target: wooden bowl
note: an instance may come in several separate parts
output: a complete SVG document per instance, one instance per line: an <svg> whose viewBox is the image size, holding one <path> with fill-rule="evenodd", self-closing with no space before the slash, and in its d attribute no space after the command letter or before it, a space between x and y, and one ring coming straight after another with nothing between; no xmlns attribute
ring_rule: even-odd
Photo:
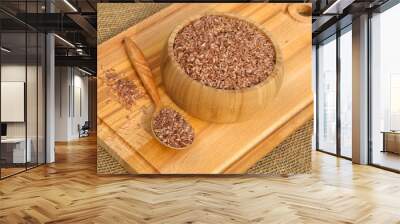
<svg viewBox="0 0 400 224"><path fill-rule="evenodd" d="M271 34L257 24L253 22L235 15L220 13L208 13L193 17L179 25L173 30L168 39L162 55L161 68L162 79L166 92L176 104L189 114L202 120L219 123L229 123L246 120L252 118L256 112L265 109L275 96L282 84L283 80L283 76L282 55L276 41L273 39ZM183 27L205 15L216 15L232 17L238 19L244 20L254 25L271 40L275 50L276 60L275 66L273 72L262 82L251 87L235 90L229 90L219 89L204 85L188 76L180 65L175 59L173 49L175 38L178 33Z"/></svg>

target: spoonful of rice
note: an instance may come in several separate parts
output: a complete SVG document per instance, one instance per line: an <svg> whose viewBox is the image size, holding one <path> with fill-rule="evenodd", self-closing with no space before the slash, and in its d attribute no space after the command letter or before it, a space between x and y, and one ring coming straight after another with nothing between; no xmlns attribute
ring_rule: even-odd
<svg viewBox="0 0 400 224"><path fill-rule="evenodd" d="M145 89L154 103L155 105L155 110L152 116L151 125L152 132L156 139L164 146L175 149L185 149L193 143L195 136L194 130L190 124L186 121L182 115L173 109L162 104L155 84L151 70L142 52L132 40L126 37L124 40L124 47L132 65L140 79Z"/></svg>

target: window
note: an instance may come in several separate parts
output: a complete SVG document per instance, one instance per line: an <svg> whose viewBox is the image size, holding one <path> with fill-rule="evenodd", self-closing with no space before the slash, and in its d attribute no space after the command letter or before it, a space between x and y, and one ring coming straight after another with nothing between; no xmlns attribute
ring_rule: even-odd
<svg viewBox="0 0 400 224"><path fill-rule="evenodd" d="M319 45L318 50L318 100L318 112L317 116L318 122L318 140L317 148L320 150L332 153L336 153L336 74L336 36L333 36L323 43Z"/></svg>
<svg viewBox="0 0 400 224"><path fill-rule="evenodd" d="M346 158L351 159L352 155L352 26L349 25L318 45L317 56L317 72L316 77L317 85L317 116L317 138L316 146L318 150L340 156Z"/></svg>
<svg viewBox="0 0 400 224"><path fill-rule="evenodd" d="M389 116L390 123L389 121L390 126L390 130L400 130L400 73L396 73L394 74L390 74L390 105L389 103L390 109L390 118Z"/></svg>
<svg viewBox="0 0 400 224"><path fill-rule="evenodd" d="M340 154L345 157L352 158L352 38L351 25L342 31L340 38L340 94L339 92L340 100Z"/></svg>
<svg viewBox="0 0 400 224"><path fill-rule="evenodd" d="M397 43L400 38L400 34L396 28L400 19L400 5L397 5L379 14L374 14L371 20L371 68L370 119L371 123L370 128L370 136L372 143L372 147L370 153L370 160L372 164L396 170L400 170L400 66L398 54L400 51L400 45Z"/></svg>

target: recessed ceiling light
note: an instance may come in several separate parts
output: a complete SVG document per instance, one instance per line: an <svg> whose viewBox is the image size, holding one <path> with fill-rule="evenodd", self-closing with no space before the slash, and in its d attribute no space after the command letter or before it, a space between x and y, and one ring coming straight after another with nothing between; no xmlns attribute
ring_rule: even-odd
<svg viewBox="0 0 400 224"><path fill-rule="evenodd" d="M63 42L73 48L76 48L76 46L62 37L56 34L53 35Z"/></svg>
<svg viewBox="0 0 400 224"><path fill-rule="evenodd" d="M10 53L12 51L4 47L1 47L1 49L0 47L1 51L3 51L7 53Z"/></svg>
<svg viewBox="0 0 400 224"><path fill-rule="evenodd" d="M83 55L83 49L79 48L77 48L76 51L78 55Z"/></svg>
<svg viewBox="0 0 400 224"><path fill-rule="evenodd" d="M74 12L78 12L78 10L67 0L63 0L65 4L69 6Z"/></svg>
<svg viewBox="0 0 400 224"><path fill-rule="evenodd" d="M78 71L79 70L84 73L90 76L93 75L93 74L85 70L78 67Z"/></svg>
<svg viewBox="0 0 400 224"><path fill-rule="evenodd" d="M335 0L330 6L324 10L322 14L324 15L333 14L342 14L344 9L346 8L356 0Z"/></svg>

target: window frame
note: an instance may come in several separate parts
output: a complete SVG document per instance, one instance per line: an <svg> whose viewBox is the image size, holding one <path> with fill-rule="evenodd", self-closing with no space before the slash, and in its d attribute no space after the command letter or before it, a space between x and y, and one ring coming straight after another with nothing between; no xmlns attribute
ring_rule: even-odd
<svg viewBox="0 0 400 224"><path fill-rule="evenodd" d="M342 155L341 144L341 129L340 106L341 101L340 92L341 70L340 59L341 61L340 52L340 37L346 33L351 32L352 28L352 23L349 24L337 31L333 34L326 38L320 41L316 45L316 49L315 53L316 61L315 76L316 84L316 88L315 92L316 96L316 112L317 116L315 116L316 121L316 151L322 152L331 155L350 160L353 158ZM318 49L322 43L331 41L336 41L336 84L335 82L336 88L336 145L336 149L335 153L330 152L320 148L319 139L319 120L318 116L319 112L319 95L320 97L319 88L319 83L320 79L319 70L319 62L320 58Z"/></svg>

